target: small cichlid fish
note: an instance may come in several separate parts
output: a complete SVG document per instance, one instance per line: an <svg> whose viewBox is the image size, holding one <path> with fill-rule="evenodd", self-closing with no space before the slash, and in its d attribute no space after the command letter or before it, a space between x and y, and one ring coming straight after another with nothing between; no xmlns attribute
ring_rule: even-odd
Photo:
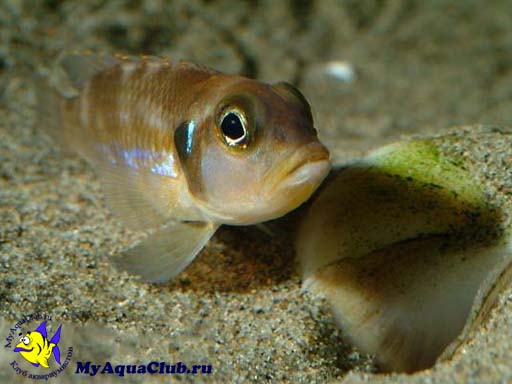
<svg viewBox="0 0 512 384"><path fill-rule="evenodd" d="M301 93L291 85L283 82L271 85L239 76L226 75L205 67L186 62L173 63L166 58L147 57L103 56L84 54L69 54L60 59L61 91L43 86L38 87L40 115L48 132L67 149L75 150L89 161L97 171L104 186L107 202L128 226L138 230L153 230L148 238L115 259L117 265L150 281L161 282L174 277L190 263L221 224L248 225L276 218L292 210L309 198L330 170L329 152L318 140L309 104Z"/></svg>
<svg viewBox="0 0 512 384"><path fill-rule="evenodd" d="M34 332L27 332L27 333L16 346L13 351L18 353L34 366L38 367L40 365L45 368L49 368L48 361L53 352L53 354L56 361L60 366L60 351L58 345L57 345L60 339L61 327L60 325L51 340L47 340L46 321L43 321Z"/></svg>

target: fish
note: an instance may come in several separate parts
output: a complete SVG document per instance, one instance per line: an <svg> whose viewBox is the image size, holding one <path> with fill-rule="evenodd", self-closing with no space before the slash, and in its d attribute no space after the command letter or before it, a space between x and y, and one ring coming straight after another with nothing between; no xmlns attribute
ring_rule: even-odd
<svg viewBox="0 0 512 384"><path fill-rule="evenodd" d="M60 338L62 324L60 325L52 338L48 341L46 327L46 321L43 321L34 332L27 332L25 336L20 339L13 351L18 353L26 360L36 367L41 366L45 368L49 368L48 360L49 360L52 354L59 365L60 365L60 350L58 346Z"/></svg>
<svg viewBox="0 0 512 384"><path fill-rule="evenodd" d="M128 228L149 232L148 238L112 259L116 266L151 282L165 282L179 274L196 256L207 243L220 225L251 225L277 218L296 208L308 199L325 178L331 167L329 151L319 140L308 101L298 89L286 82L269 84L237 75L228 75L202 65L184 61L173 62L168 57L109 55L82 53L68 53L59 58L55 77L36 87L41 127L66 151L76 152L87 160L98 173L108 205Z"/></svg>

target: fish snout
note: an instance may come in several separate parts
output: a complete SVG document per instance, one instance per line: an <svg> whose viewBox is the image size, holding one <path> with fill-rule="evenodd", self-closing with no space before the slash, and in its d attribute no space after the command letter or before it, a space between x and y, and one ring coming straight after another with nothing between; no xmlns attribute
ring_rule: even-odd
<svg viewBox="0 0 512 384"><path fill-rule="evenodd" d="M318 179L318 175L323 180L330 168L330 155L328 150L320 142L313 142L302 147L292 156L292 160L282 183L285 186L290 186L299 185L306 182L314 182Z"/></svg>
<svg viewBox="0 0 512 384"><path fill-rule="evenodd" d="M266 186L264 193L267 199L285 207L283 209L290 210L295 208L309 198L327 175L331 167L329 150L319 142L315 141L304 145L283 160L281 164L277 166Z"/></svg>

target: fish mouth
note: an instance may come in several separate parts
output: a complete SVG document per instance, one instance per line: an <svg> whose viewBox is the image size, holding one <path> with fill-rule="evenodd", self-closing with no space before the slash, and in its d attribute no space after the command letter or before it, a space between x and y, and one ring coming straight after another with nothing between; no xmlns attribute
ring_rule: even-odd
<svg viewBox="0 0 512 384"><path fill-rule="evenodd" d="M30 352L34 349L33 347L30 349L25 349L21 347L17 347L12 351L17 352Z"/></svg>
<svg viewBox="0 0 512 384"><path fill-rule="evenodd" d="M316 156L302 162L302 163L296 165L293 169L289 171L282 183L282 186L286 186L290 187L302 184L312 179L312 175L317 175L326 173L330 167L329 157Z"/></svg>
<svg viewBox="0 0 512 384"><path fill-rule="evenodd" d="M268 177L269 182L265 192L266 196L268 196L272 199L276 198L283 193L289 192L296 193L300 195L306 195L313 191L321 182L325 178L331 166L328 151L320 142L314 142L302 146L288 157L283 165L276 167L274 172Z"/></svg>
<svg viewBox="0 0 512 384"><path fill-rule="evenodd" d="M319 178L323 179L327 173L330 167L329 154L328 150L321 144L316 142L305 145L293 154L288 166L282 170L281 177L276 186L278 188L289 188L303 184L307 182L318 182Z"/></svg>

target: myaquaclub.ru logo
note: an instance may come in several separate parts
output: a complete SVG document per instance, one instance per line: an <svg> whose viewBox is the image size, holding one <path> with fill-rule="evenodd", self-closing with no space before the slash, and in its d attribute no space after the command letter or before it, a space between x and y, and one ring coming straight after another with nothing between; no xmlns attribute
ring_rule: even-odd
<svg viewBox="0 0 512 384"><path fill-rule="evenodd" d="M63 362L61 356L61 340L63 336L63 328L61 323L58 327L51 338L48 337L47 324L51 319L49 315L33 314L23 318L19 321L11 328L4 347L10 349L24 360L14 360L9 364L17 374L31 379L40 380L47 380L60 374L69 364L73 351L73 347L68 347L66 355ZM33 321L40 322L38 326L34 329ZM31 330L23 332L22 328Z"/></svg>
<svg viewBox="0 0 512 384"><path fill-rule="evenodd" d="M9 349L14 358L9 364L16 375L35 380L48 380L59 375L70 365L73 352L73 347L66 345L66 326L61 324L53 326L51 316L39 314L33 314L24 317L10 328L4 347ZM135 375L212 375L212 364L189 364L179 361L173 364L166 361L135 362L125 361L120 361L115 364L109 361L105 361L95 364L90 361L77 360L74 367L67 373L71 375L96 376L114 375L121 377Z"/></svg>

